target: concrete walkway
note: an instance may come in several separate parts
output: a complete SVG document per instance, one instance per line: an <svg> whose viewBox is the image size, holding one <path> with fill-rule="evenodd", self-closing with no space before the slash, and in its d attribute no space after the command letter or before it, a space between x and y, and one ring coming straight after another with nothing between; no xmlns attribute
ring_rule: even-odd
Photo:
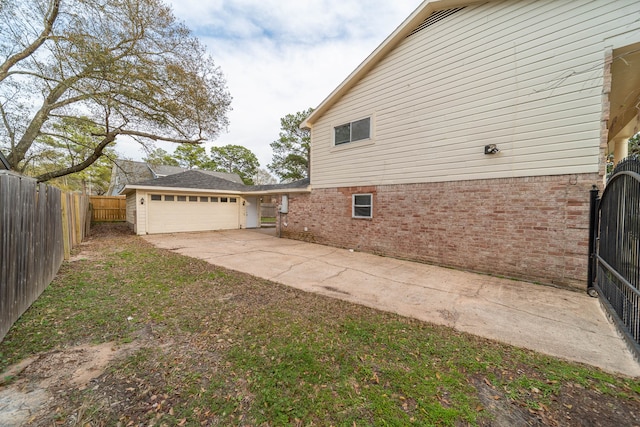
<svg viewBox="0 0 640 427"><path fill-rule="evenodd" d="M205 260L212 264L243 272L297 288L438 324L446 325L459 330L566 359L593 365L608 371L635 377L640 376L640 366L633 358L624 341L606 317L597 298L592 298L583 293L460 271L291 240L273 237L273 231L232 230L213 232L149 235L144 238L156 246L188 256Z"/></svg>

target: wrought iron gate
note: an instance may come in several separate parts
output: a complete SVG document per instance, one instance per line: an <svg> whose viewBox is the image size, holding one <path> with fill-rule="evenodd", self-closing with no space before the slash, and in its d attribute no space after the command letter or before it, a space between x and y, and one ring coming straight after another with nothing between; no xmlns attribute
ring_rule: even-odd
<svg viewBox="0 0 640 427"><path fill-rule="evenodd" d="M630 158L619 163L608 180L601 197L597 197L597 189L592 190L591 229L590 243L591 261L589 267L589 292L592 296L597 292L603 304L638 357L640 357L640 184L640 159Z"/></svg>

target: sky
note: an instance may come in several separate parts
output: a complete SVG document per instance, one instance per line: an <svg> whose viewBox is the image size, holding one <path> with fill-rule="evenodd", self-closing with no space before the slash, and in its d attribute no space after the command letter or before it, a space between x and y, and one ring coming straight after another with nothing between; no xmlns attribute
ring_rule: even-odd
<svg viewBox="0 0 640 427"><path fill-rule="evenodd" d="M280 130L280 117L318 105L421 4L422 0L165 0L173 9L177 19L185 23L206 47L225 76L232 98L229 128L215 140L206 144L208 154L210 146L241 145L255 153L263 169L271 162L272 152L269 144L278 138ZM140 161L144 155L139 148L130 144L119 144L117 149L127 157ZM159 142L157 146L171 152L176 146Z"/></svg>

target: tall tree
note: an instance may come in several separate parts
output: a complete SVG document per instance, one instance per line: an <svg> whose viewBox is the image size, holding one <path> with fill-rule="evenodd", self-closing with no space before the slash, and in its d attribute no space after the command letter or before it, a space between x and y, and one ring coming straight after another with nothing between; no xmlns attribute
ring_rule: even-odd
<svg viewBox="0 0 640 427"><path fill-rule="evenodd" d="M0 10L0 106L0 137L13 169L23 170L38 138L52 131L54 125L67 118L84 115L101 131L93 135L101 140L82 162L37 176L42 181L83 170L99 158L105 148L120 135L126 135L142 143L159 140L181 143L197 143L215 138L227 125L227 114L231 100L223 75L200 43L185 26L177 22L168 7L158 0L2 0Z"/></svg>
<svg viewBox="0 0 640 427"><path fill-rule="evenodd" d="M245 147L238 145L228 145L224 146L211 148L211 158L216 170L221 172L236 173L240 176L245 184L250 185L254 184L254 177L256 176L259 166L259 162L255 154Z"/></svg>
<svg viewBox="0 0 640 427"><path fill-rule="evenodd" d="M298 180L309 177L309 161L310 139L310 132L304 129L300 129L300 125L313 111L312 107L309 109L292 114L287 115L281 119L281 130L279 135L279 139L270 144L273 151L272 162L266 167L284 182L289 182Z"/></svg>
<svg viewBox="0 0 640 427"><path fill-rule="evenodd" d="M179 161L166 151L160 148L156 148L148 152L147 156L143 160L148 163L156 166L160 165L175 166L179 166Z"/></svg>
<svg viewBox="0 0 640 427"><path fill-rule="evenodd" d="M182 144L176 148L172 157L177 160L179 166L188 169L209 169L209 159L203 146L194 144Z"/></svg>

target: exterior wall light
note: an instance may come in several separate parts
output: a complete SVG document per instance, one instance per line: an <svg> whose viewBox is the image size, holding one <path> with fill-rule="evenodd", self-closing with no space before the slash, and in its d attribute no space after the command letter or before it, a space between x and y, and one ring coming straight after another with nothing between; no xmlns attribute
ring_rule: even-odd
<svg viewBox="0 0 640 427"><path fill-rule="evenodd" d="M143 196L140 200L140 204L143 205L144 205L144 198Z"/></svg>
<svg viewBox="0 0 640 427"><path fill-rule="evenodd" d="M488 144L490 145L485 145L484 150L484 154L495 154L499 152L500 151L497 147L496 144Z"/></svg>

